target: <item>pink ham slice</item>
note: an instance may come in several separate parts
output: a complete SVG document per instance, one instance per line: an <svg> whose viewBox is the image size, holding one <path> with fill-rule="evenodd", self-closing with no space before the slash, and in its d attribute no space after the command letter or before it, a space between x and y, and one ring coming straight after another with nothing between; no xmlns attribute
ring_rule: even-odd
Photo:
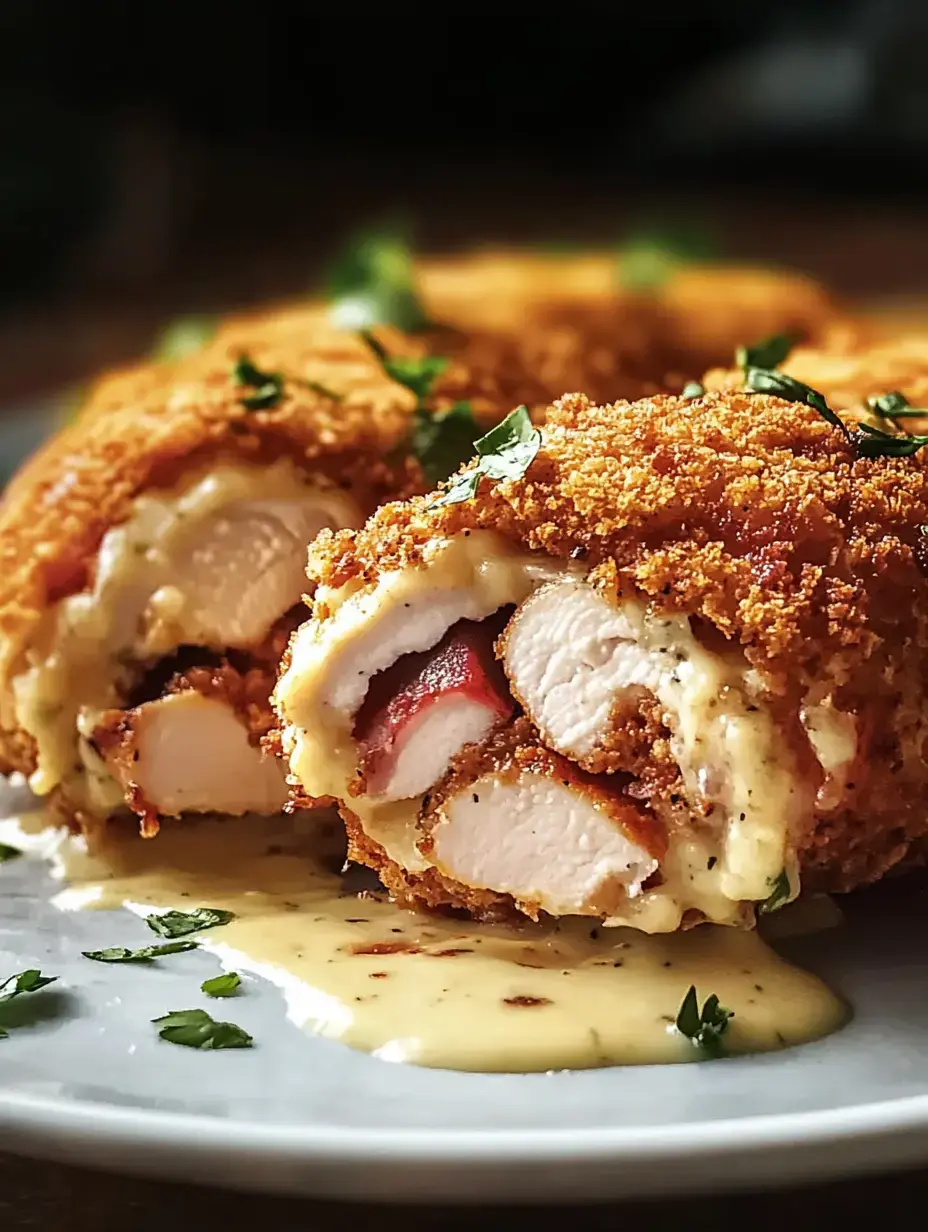
<svg viewBox="0 0 928 1232"><path fill-rule="evenodd" d="M365 794L382 801L402 800L423 794L446 773L450 760L467 745L483 741L495 725L510 718L515 708L504 674L494 655L493 644L511 610L507 609L481 622L462 620L451 627L439 643L428 651L407 654L374 678L356 719L353 735L360 749L360 765L365 784Z"/></svg>

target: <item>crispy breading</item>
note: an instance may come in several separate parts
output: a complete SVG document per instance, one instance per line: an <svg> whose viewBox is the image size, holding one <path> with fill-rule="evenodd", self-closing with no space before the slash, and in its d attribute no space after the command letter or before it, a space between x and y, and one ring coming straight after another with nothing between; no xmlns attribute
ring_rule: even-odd
<svg viewBox="0 0 928 1232"><path fill-rule="evenodd" d="M791 271L724 264L679 264L653 287L642 291L621 286L618 252L554 253L489 249L458 257L421 260L417 266L418 283L426 309L438 318L467 331L486 329L520 334L581 331L587 342L601 349L604 361L640 379L661 384L674 369L682 379L697 375L712 363L724 362L737 345L780 331L831 345L846 344L863 331L818 282ZM595 400L634 396L625 390L594 389L588 384L565 382L557 395L579 389Z"/></svg>
<svg viewBox="0 0 928 1232"><path fill-rule="evenodd" d="M613 595L645 595L657 610L685 612L741 647L778 712L795 715L809 689L858 719L858 754L839 800L821 808L807 834L797 836L810 887L847 890L928 849L928 726L924 702L928 684L928 596L924 526L928 524L928 463L922 456L858 460L843 435L810 408L766 396L735 392L686 400L669 396L596 408L580 395L560 400L548 417L541 450L522 480L483 482L476 499L437 508L431 496L383 507L359 533L324 533L310 556L312 580L336 587L352 578L372 586L383 571L421 564L433 538L489 528L516 544L563 559L584 559L594 582ZM642 794L659 813L672 804L673 785L658 746L650 760L636 739L634 725L619 730L617 766L640 777ZM787 722L782 731L791 745L800 741Z"/></svg>
<svg viewBox="0 0 928 1232"><path fill-rule="evenodd" d="M94 555L105 532L129 516L134 498L145 489L170 486L182 472L221 458L262 462L289 455L310 473L350 490L364 510L403 487L406 467L385 462L407 432L413 396L386 377L379 362L356 336L321 329L298 342L287 332L280 343L264 337L256 341L251 356L260 367L282 371L288 377L279 406L250 411L240 401L244 392L233 377L235 350L219 345L176 365L158 365L157 380L146 367L120 381L115 402L113 385L106 383L76 421L51 440L21 470L5 494L0 513L0 669L9 688L9 676L44 611L59 598L83 588L92 570ZM14 725L5 718L2 754L7 763L22 769L8 734ZM309 378L334 388L344 398L339 403L301 382Z"/></svg>
<svg viewBox="0 0 928 1232"><path fill-rule="evenodd" d="M420 562L431 539L472 529L491 529L518 544L560 558L583 557L596 581L616 593L630 585L663 608L702 616L743 649L771 684L785 686L797 674L846 680L868 659L883 635L897 637L911 610L899 611L899 597L922 593L924 581L916 553L928 515L928 472L922 458L858 460L845 438L812 409L768 396L737 393L686 400L670 396L597 407L580 395L562 399L552 408L539 453L523 480L481 483L478 499L436 507L433 495L383 506L360 532L322 533L311 551L311 579L335 586L361 576L371 585L381 572Z"/></svg>
<svg viewBox="0 0 928 1232"><path fill-rule="evenodd" d="M832 407L842 411L865 413L867 398L898 390L906 396L913 407L928 407L928 334L910 334L891 340L883 340L840 353L827 348L804 346L795 348L780 367L783 372L821 392ZM706 373L703 381L707 389L719 391L742 388L743 376L740 370L715 368ZM924 433L928 428L928 410L924 418L905 419L906 431Z"/></svg>

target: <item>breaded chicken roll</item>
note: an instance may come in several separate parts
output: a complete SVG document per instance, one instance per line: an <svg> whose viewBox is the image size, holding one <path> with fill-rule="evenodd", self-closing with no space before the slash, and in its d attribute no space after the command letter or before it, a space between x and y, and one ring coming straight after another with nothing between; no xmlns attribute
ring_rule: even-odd
<svg viewBox="0 0 928 1232"><path fill-rule="evenodd" d="M217 345L179 363L145 365L101 382L80 417L48 442L9 484L0 509L0 747L4 769L25 772L34 790L86 826L129 804L153 832L159 817L206 810L276 811L286 798L282 770L259 746L270 719L268 699L279 658L305 590L305 545L321 529L359 525L385 496L402 490L410 475L402 454L416 400L412 392L389 377L379 359L360 337L321 327L301 336L270 324L249 350Z"/></svg>
<svg viewBox="0 0 928 1232"><path fill-rule="evenodd" d="M860 331L818 283L797 273L737 266L671 263L651 285L625 283L618 252L555 254L513 249L491 249L450 257L413 257L408 248L390 237L371 237L357 243L338 270L331 289L330 319L342 328L361 329L385 324L401 329L423 352L447 356L449 364L436 383L437 406L447 406L462 396L462 374L480 374L467 390L478 413L508 400L507 410L522 401L536 414L565 392L581 390L595 401L635 398L681 386L711 365L724 363L741 340L785 330L795 339L837 346ZM305 329L317 317L317 304L287 309L292 327ZM255 324L245 318L226 323L220 336L230 339Z"/></svg>
<svg viewBox="0 0 928 1232"><path fill-rule="evenodd" d="M438 493L382 508L360 532L322 533L310 554L310 579L317 587L312 618L295 634L275 696L297 796L339 798L354 858L373 867L400 899L483 914L582 914L651 931L670 931L704 920L748 925L758 905L779 906L800 889L841 890L869 881L918 852L928 829L925 694L928 677L928 597L923 570L928 481L922 457L866 457L840 419L797 401L738 392L596 406L580 395L561 399L540 430L520 411L478 444L479 458Z"/></svg>
<svg viewBox="0 0 928 1232"><path fill-rule="evenodd" d="M599 365L607 371L609 364L630 375L662 387L668 375L696 376L715 362L723 362L741 340L784 331L796 339L834 345L856 336L861 327L848 319L825 289L810 278L793 272L733 265L669 262L659 278L647 286L624 281L620 253L550 254L488 249L465 257L420 260L416 269L423 302L436 314L465 329L490 328L498 332L535 333L548 339L549 348L567 353L574 347L600 350ZM563 389L583 389L589 397L611 399L626 394L567 381Z"/></svg>
<svg viewBox="0 0 928 1232"><path fill-rule="evenodd" d="M32 787L85 827L129 806L153 834L161 817L208 811L276 811L287 798L282 768L261 750L273 718L268 700L282 649L300 617L307 544L320 529L357 526L387 497L430 488L471 455L475 436L505 415L515 397L542 409L561 389L568 370L559 362L539 376L510 337L435 327L411 333L386 324L361 333L339 326L327 305L317 304L230 320L183 360L145 363L101 379L79 418L43 447L10 484L0 508L0 548L6 566L0 588L0 752L3 768L28 774ZM582 384L589 372L576 366L570 374Z"/></svg>

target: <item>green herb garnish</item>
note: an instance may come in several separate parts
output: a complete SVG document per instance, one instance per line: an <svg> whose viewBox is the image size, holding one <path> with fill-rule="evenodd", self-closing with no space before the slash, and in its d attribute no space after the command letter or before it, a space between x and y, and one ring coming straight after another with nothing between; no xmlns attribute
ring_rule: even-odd
<svg viewBox="0 0 928 1232"><path fill-rule="evenodd" d="M191 315L178 318L169 324L157 340L151 352L151 357L158 361L172 361L181 359L202 349L215 335L217 328L217 319L210 316Z"/></svg>
<svg viewBox="0 0 928 1232"><path fill-rule="evenodd" d="M24 994L34 993L56 981L58 977L44 977L39 969L28 969L6 979L0 986L0 1005L9 1002L14 998ZM0 1039L8 1038L9 1034L7 1029L0 1025Z"/></svg>
<svg viewBox="0 0 928 1232"><path fill-rule="evenodd" d="M252 1047L253 1037L236 1024L216 1021L205 1011L200 1008L180 1011L173 1011L151 1021L159 1027L159 1038L171 1043L202 1050L213 1050Z"/></svg>
<svg viewBox="0 0 928 1232"><path fill-rule="evenodd" d="M709 1057L716 1058L722 1054L722 1038L734 1013L720 1006L718 997L714 994L708 997L700 1012L695 985L691 986L684 998L679 1010L675 1024L678 1031L689 1039Z"/></svg>
<svg viewBox="0 0 928 1232"><path fill-rule="evenodd" d="M903 433L889 433L872 425L860 423L857 427L853 437L854 446L858 456L871 458L882 457L902 457L911 456L928 444L928 435L911 435Z"/></svg>
<svg viewBox="0 0 928 1232"><path fill-rule="evenodd" d="M331 301L330 314L335 324L342 328L356 330L368 329L379 324L389 324L408 332L415 332L427 328L430 323L416 292L412 254L408 244L396 235L374 234L360 237L351 244L347 254L330 274L326 297Z"/></svg>
<svg viewBox="0 0 928 1232"><path fill-rule="evenodd" d="M792 892L789 877L784 868L776 877L767 881L771 888L771 892L768 897L758 908L759 912L766 914L772 913L788 903Z"/></svg>
<svg viewBox="0 0 928 1232"><path fill-rule="evenodd" d="M913 413L908 410L910 404L904 394L898 391L894 391L883 394L868 397L867 402L868 407L880 418L898 418ZM923 414L927 412L917 411L914 414Z"/></svg>
<svg viewBox="0 0 928 1232"><path fill-rule="evenodd" d="M448 489L433 502L433 507L461 502L475 497L482 477L494 480L519 479L523 477L540 449L542 439L540 431L533 425L527 407L523 405L515 409L503 421L474 443L478 458L475 466L454 479Z"/></svg>
<svg viewBox="0 0 928 1232"><path fill-rule="evenodd" d="M412 392L421 406L431 394L435 382L448 366L449 360L441 356L406 357L390 355L376 337L369 330L361 330L361 337L377 357L389 377Z"/></svg>
<svg viewBox="0 0 928 1232"><path fill-rule="evenodd" d="M283 395L284 379L281 373L273 372L265 372L257 368L249 357L243 353L236 362L233 369L234 379L238 385L253 388L255 392L241 396L240 400L247 409L253 410L266 409L276 406Z"/></svg>
<svg viewBox="0 0 928 1232"><path fill-rule="evenodd" d="M752 392L773 394L790 401L807 404L814 409L827 421L838 428L853 447L857 456L867 458L911 456L928 444L928 435L914 435L898 432L888 432L871 424L859 423L852 432L830 407L821 393L779 371L757 368L748 368L745 374L745 385ZM869 404L876 414L888 419L902 417L906 412L900 406L901 394L892 394L869 400ZM880 401L881 409L876 408L875 401Z"/></svg>
<svg viewBox="0 0 928 1232"><path fill-rule="evenodd" d="M391 356L375 336L368 331L361 331L361 336L379 360L388 376L411 391L416 396L417 404L413 426L408 446L413 456L418 460L429 483L435 485L445 480L473 455L478 430L469 402L461 401L442 411L432 412L426 407L435 382L448 366L449 359L439 356L409 357Z"/></svg>
<svg viewBox="0 0 928 1232"><path fill-rule="evenodd" d="M432 414L420 408L417 412L411 439L411 451L418 460L429 483L434 487L447 479L473 456L478 429L469 402L461 401L445 410Z"/></svg>
<svg viewBox="0 0 928 1232"><path fill-rule="evenodd" d="M110 963L147 963L161 956L193 950L199 947L195 941L175 941L162 945L148 946L133 950L122 947L113 947L97 951L82 952L83 957L96 961Z"/></svg>
<svg viewBox="0 0 928 1232"><path fill-rule="evenodd" d="M737 348L735 354L736 365L746 370L752 368L771 370L778 368L788 357L795 344L795 339L789 334L782 333L773 335L751 346L742 345Z"/></svg>
<svg viewBox="0 0 928 1232"><path fill-rule="evenodd" d="M703 396L706 392L704 386L699 382L695 381L691 381L684 386L681 392L681 396L686 399L694 399Z"/></svg>
<svg viewBox="0 0 928 1232"><path fill-rule="evenodd" d="M315 392L336 402L342 402L344 399L344 395L336 392L319 382L311 380L306 380L302 382L306 387Z"/></svg>
<svg viewBox="0 0 928 1232"><path fill-rule="evenodd" d="M15 975L8 977L0 986L0 1000L7 1001L18 995L34 992L56 981L59 977L43 977L39 969L28 969ZM8 988L12 984L12 989Z"/></svg>
<svg viewBox="0 0 928 1232"><path fill-rule="evenodd" d="M236 972L222 974L204 981L201 985L201 990L210 997L227 997L234 996L241 984L241 978Z"/></svg>
<svg viewBox="0 0 928 1232"><path fill-rule="evenodd" d="M226 924L235 918L234 913L230 911L205 907L200 907L188 912L172 910L162 914L152 914L146 917L146 922L151 930L160 936L168 938L182 937L194 932Z"/></svg>
<svg viewBox="0 0 928 1232"><path fill-rule="evenodd" d="M22 857L23 853L20 849L5 843L0 843L0 864Z"/></svg>
<svg viewBox="0 0 928 1232"><path fill-rule="evenodd" d="M813 408L828 422L839 429L848 440L852 439L849 430L837 414L829 406L824 395L805 384L777 370L749 367L745 373L745 385L751 392L772 394L788 401L805 404Z"/></svg>
<svg viewBox="0 0 928 1232"><path fill-rule="evenodd" d="M867 399L867 405L878 417L892 420L904 418L923 418L928 417L928 408L912 407L905 395L898 391L893 391L882 395L872 396Z"/></svg>
<svg viewBox="0 0 928 1232"><path fill-rule="evenodd" d="M672 228L662 232L647 231L633 235L624 242L619 253L617 265L618 281L623 288L630 291L648 291L657 289L669 279L681 265L711 258L716 247L707 234L690 229L686 231Z"/></svg>

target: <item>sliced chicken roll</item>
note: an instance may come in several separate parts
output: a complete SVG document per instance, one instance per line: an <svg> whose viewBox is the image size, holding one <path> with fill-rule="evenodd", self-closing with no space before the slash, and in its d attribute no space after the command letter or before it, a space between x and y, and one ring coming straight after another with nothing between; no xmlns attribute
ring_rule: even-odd
<svg viewBox="0 0 928 1232"><path fill-rule="evenodd" d="M310 579L318 586L312 618L297 631L275 697L296 794L340 798L354 858L371 865L406 902L465 908L476 914L583 914L652 931L669 931L704 920L748 925L758 906L779 906L806 885L835 891L874 879L904 859L919 859L928 833L925 696L928 669L928 593L922 571L921 526L928 523L928 476L919 458L856 458L853 441L812 408L764 395L734 394L595 406L579 395L562 399L534 435L512 431L495 454L481 441L479 461L436 494L385 507L358 533L321 534L310 555Z"/></svg>
<svg viewBox="0 0 928 1232"><path fill-rule="evenodd" d="M391 379L363 340L328 328L320 312L314 329L298 336L287 318L276 318L176 364L156 364L102 385L80 416L47 444L12 480L0 510L0 746L5 769L25 772L35 793L51 798L67 817L89 828L127 807L138 812L150 834L160 818L202 811L276 811L285 799L284 770L260 750L260 735L271 723L269 696L277 664L306 591L306 544L322 529L358 525L380 500L409 482L411 474L403 456L415 403L414 395ZM167 683L180 664L200 673L193 684ZM207 686L204 674L222 670L229 688Z"/></svg>

